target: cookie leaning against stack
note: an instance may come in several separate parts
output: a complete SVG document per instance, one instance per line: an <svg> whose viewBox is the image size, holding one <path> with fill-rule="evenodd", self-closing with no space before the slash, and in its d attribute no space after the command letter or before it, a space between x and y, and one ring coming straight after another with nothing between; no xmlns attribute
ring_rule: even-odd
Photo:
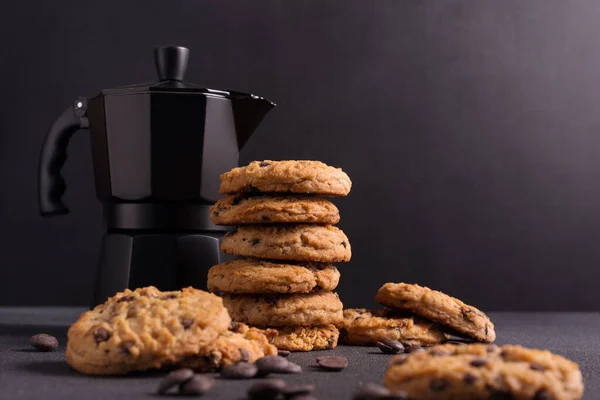
<svg viewBox="0 0 600 400"><path fill-rule="evenodd" d="M305 351L335 348L340 333L334 325L343 319L342 304L335 291L341 274L332 263L350 261L351 249L347 236L334 225L340 220L338 208L324 196L346 196L350 191L351 181L342 170L317 161L254 161L254 162L221 175L221 192L230 196L220 199L211 209L211 219L215 224L236 226L235 230L226 234L223 240L221 251L241 257L212 267L207 275L209 291L223 293L224 304L234 320L251 325L275 329L279 333L272 341L280 350Z"/></svg>
<svg viewBox="0 0 600 400"><path fill-rule="evenodd" d="M154 287L147 287L118 293L90 311L83 313L69 329L66 356L68 364L79 372L95 375L111 375L177 366L193 368L198 371L210 371L243 360L252 362L266 355L276 354L276 349L269 342L274 332L264 331L233 323L220 298L212 294L191 288L186 288L180 291L162 292Z"/></svg>
<svg viewBox="0 0 600 400"><path fill-rule="evenodd" d="M398 283L386 283L379 290L375 298L376 301L386 307L386 309L376 310L350 309L344 310L344 320L337 325L342 331L342 341L347 344L358 345L370 345L387 340L396 340L405 345L429 346L441 343L446 340L446 333L454 333L478 341L489 343L493 342L496 336L493 323L485 314L476 308L468 305L455 298L438 291L414 284Z"/></svg>

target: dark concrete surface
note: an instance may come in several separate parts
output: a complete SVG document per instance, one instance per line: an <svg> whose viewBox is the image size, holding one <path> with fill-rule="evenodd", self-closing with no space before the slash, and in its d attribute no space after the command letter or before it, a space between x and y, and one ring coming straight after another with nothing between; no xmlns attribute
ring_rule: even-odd
<svg viewBox="0 0 600 400"><path fill-rule="evenodd" d="M0 399L117 399L158 398L154 393L162 373L153 373L124 377L86 377L75 372L65 363L64 352L67 327L82 310L69 308L0 308ZM530 347L545 348L578 362L582 370L586 387L584 399L591 400L600 399L600 313L489 313L496 325L498 336L497 344L514 343ZM303 366L303 374L280 376L291 384L302 383L315 383L317 388L315 394L318 399L349 399L359 384L366 381L381 382L391 356L382 354L376 348L349 347L341 346L333 350L318 352L292 354L290 359ZM239 400L244 399L245 391L252 381L225 381L218 379L213 392L201 398L208 399ZM341 372L322 372L313 369L316 356L326 354L345 355L349 360L349 367ZM59 350L51 353L41 353L33 351L28 343L29 336L36 333L49 333L57 336L61 344Z"/></svg>

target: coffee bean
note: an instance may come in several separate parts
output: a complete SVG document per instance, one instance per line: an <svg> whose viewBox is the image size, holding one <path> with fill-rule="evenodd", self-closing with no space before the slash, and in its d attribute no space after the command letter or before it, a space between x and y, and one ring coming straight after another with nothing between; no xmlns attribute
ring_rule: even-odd
<svg viewBox="0 0 600 400"><path fill-rule="evenodd" d="M396 353L404 351L404 347L399 341L393 340L384 340L386 341L381 341L376 343L376 345L383 353L390 354L396 354Z"/></svg>
<svg viewBox="0 0 600 400"><path fill-rule="evenodd" d="M214 379L212 377L200 375L195 375L190 379L180 384L179 389L180 394L185 395L192 396L203 395L211 390L215 383Z"/></svg>
<svg viewBox="0 0 600 400"><path fill-rule="evenodd" d="M534 395L533 400L553 400L553 395L549 392L545 390L541 389Z"/></svg>
<svg viewBox="0 0 600 400"><path fill-rule="evenodd" d="M435 378L430 382L429 387L431 391L435 392L439 392L444 390L449 386L449 382L446 380L442 378Z"/></svg>
<svg viewBox="0 0 600 400"><path fill-rule="evenodd" d="M267 380L260 381L254 384L248 389L247 393L249 400L273 400L277 398L285 389L287 385L283 380L279 379L265 379Z"/></svg>
<svg viewBox="0 0 600 400"><path fill-rule="evenodd" d="M286 358L291 354L291 352L286 350L278 350L278 356Z"/></svg>
<svg viewBox="0 0 600 400"><path fill-rule="evenodd" d="M30 343L36 350L44 352L52 351L58 347L58 340L53 336L46 334L36 334L30 338Z"/></svg>
<svg viewBox="0 0 600 400"><path fill-rule="evenodd" d="M291 362L289 362L287 367L285 369L284 373L294 374L301 373L302 371L302 367L299 365L295 363Z"/></svg>
<svg viewBox="0 0 600 400"><path fill-rule="evenodd" d="M176 385L180 384L190 379L194 376L194 372L188 368L183 368L171 372L160 382L156 392L159 394L163 394L167 392L171 388Z"/></svg>
<svg viewBox="0 0 600 400"><path fill-rule="evenodd" d="M271 373L283 373L287 372L289 361L285 358L273 355L269 355L261 358L257 360L255 364L258 369L258 376L265 376Z"/></svg>
<svg viewBox="0 0 600 400"><path fill-rule="evenodd" d="M530 365L530 369L534 371L544 372L545 370L545 369L542 365L535 363L533 363Z"/></svg>
<svg viewBox="0 0 600 400"><path fill-rule="evenodd" d="M487 364L487 360L479 358L477 359L475 359L470 362L470 365L474 367L482 367L486 365Z"/></svg>
<svg viewBox="0 0 600 400"><path fill-rule="evenodd" d="M340 356L324 356L320 357L317 357L316 361L319 366L327 370L334 371L339 371L344 369L348 366L348 362L347 358Z"/></svg>
<svg viewBox="0 0 600 400"><path fill-rule="evenodd" d="M239 363L228 365L221 369L220 376L227 379L248 379L257 375L258 369L256 365L246 362L239 362Z"/></svg>
<svg viewBox="0 0 600 400"><path fill-rule="evenodd" d="M105 342L109 339L110 339L110 334L106 329L102 328L99 328L94 331L94 339L96 343Z"/></svg>
<svg viewBox="0 0 600 400"><path fill-rule="evenodd" d="M422 346L416 345L412 345L405 348L405 353L409 353L408 354L419 351L423 351L424 350Z"/></svg>
<svg viewBox="0 0 600 400"><path fill-rule="evenodd" d="M293 399L297 398L294 396L306 395L311 394L314 390L316 385L312 384L304 384L306 385L295 386L286 388L282 391L286 399L295 398Z"/></svg>

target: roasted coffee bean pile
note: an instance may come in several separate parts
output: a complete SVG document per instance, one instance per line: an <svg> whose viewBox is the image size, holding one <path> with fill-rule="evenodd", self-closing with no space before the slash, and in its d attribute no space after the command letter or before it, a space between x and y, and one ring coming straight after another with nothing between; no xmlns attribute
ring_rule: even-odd
<svg viewBox="0 0 600 400"><path fill-rule="evenodd" d="M36 334L31 337L29 342L36 350L44 352L52 351L57 348L59 344L57 339L53 336L46 334Z"/></svg>
<svg viewBox="0 0 600 400"><path fill-rule="evenodd" d="M210 391L213 387L215 383L214 379L208 376L202 375L196 375L191 369L183 368L171 372L160 382L156 393L163 395L168 393L172 388L178 386L180 395L195 396L202 395Z"/></svg>

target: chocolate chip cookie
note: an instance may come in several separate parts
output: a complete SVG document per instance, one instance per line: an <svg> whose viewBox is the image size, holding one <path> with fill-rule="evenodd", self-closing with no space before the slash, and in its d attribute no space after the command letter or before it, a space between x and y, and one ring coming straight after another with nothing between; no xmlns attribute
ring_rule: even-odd
<svg viewBox="0 0 600 400"><path fill-rule="evenodd" d="M227 233L222 241L221 250L225 253L241 256L280 260L287 260L321 262L340 262L349 261L351 257L351 247L348 239L342 230L330 225L251 225L238 227L235 231Z"/></svg>
<svg viewBox="0 0 600 400"><path fill-rule="evenodd" d="M271 343L281 350L296 351L307 351L332 349L337 346L339 335L338 329L333 324L324 325L311 327L293 326L274 328L279 334L273 338Z"/></svg>
<svg viewBox="0 0 600 400"><path fill-rule="evenodd" d="M400 315L389 310L344 309L343 313L344 317L343 321L337 325L341 332L340 343L355 345L374 345L378 342L396 340L407 346L413 345L428 346L442 343L445 339L445 335L437 324L422 318L408 315Z"/></svg>
<svg viewBox="0 0 600 400"><path fill-rule="evenodd" d="M336 293L328 292L320 292L309 294L271 295L246 295L224 294L223 303L234 320L253 325L278 327L283 326L313 326L340 323L343 318L343 305Z"/></svg>
<svg viewBox="0 0 600 400"><path fill-rule="evenodd" d="M74 369L87 374L99 374L104 375L121 374L176 365L185 359L206 355L206 349L216 345L223 335L229 335L231 320L220 298L212 294L191 288L186 288L180 291L162 292L154 287L147 287L134 290L126 290L110 298L106 302L83 314L79 318L69 329L66 355L67 361ZM254 344L242 342L247 338L238 335L235 343L245 343L242 348L250 348L268 353L274 352L274 348L265 345L267 338L259 340Z"/></svg>
<svg viewBox="0 0 600 400"><path fill-rule="evenodd" d="M281 196L242 194L237 194L220 199L210 208L210 217L213 223L220 225L236 225L270 223L304 223L335 224L339 222L340 218L338 209L332 202L321 197L299 195Z"/></svg>
<svg viewBox="0 0 600 400"><path fill-rule="evenodd" d="M207 285L210 292L239 293L307 293L323 290L330 291L335 289L339 283L340 274L336 267L330 264L324 264L316 263L301 265L273 262L258 259L246 258L228 261L214 266L209 270Z"/></svg>
<svg viewBox="0 0 600 400"><path fill-rule="evenodd" d="M425 351L399 355L392 359L385 377L385 385L391 390L405 392L408 398L417 400L488 399L576 400L581 398L583 391L582 375L577 364L562 357L543 350L528 349L520 346L509 345L501 346L480 344L458 345L446 344L430 348Z"/></svg>
<svg viewBox="0 0 600 400"><path fill-rule="evenodd" d="M263 161L253 161L247 166L235 168L221 175L220 193L231 194L246 192L281 193L315 194L337 196L345 196L350 192L351 182L347 174L340 169L329 166L319 161L309 161L297 160L279 161L265 160Z"/></svg>
<svg viewBox="0 0 600 400"><path fill-rule="evenodd" d="M468 305L455 298L434 290L414 284L398 283L386 283L379 290L375 298L377 302L389 308L407 310L424 317L432 321L451 328L460 333L483 342L493 342L496 336L493 324L485 314L476 308Z"/></svg>

